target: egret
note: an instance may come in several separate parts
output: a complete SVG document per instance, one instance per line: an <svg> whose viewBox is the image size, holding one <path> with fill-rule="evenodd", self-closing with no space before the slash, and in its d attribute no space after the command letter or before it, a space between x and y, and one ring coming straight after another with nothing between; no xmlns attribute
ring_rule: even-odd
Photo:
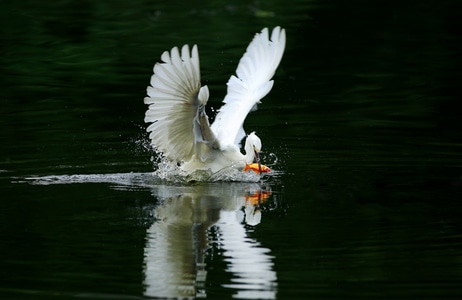
<svg viewBox="0 0 462 300"><path fill-rule="evenodd" d="M241 169L249 167L258 173L270 170L261 164L259 156L262 146L260 138L253 132L247 136L244 147L245 155L240 152L240 142L245 136L243 122L250 111L255 110L261 99L269 93L273 86L272 78L281 60L285 48L286 32L278 26L273 29L270 37L268 27L256 34L240 60L235 75L231 76L227 84L227 94L223 101L224 105L219 109L214 121L211 125L205 110L210 91L206 85L201 86L199 59L197 44L193 46L191 51L187 44L180 49L175 47L161 55L162 62L156 63L153 69L154 73L151 78L144 101L148 106L144 121L151 124L147 127L152 146L159 151L169 160L180 165L181 170L190 172L196 170L209 170L214 173L229 167Z"/></svg>

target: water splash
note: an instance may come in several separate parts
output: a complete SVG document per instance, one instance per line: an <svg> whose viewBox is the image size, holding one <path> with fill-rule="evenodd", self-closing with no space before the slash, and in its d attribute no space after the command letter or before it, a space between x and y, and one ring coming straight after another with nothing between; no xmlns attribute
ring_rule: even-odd
<svg viewBox="0 0 462 300"><path fill-rule="evenodd" d="M227 182L257 182L269 177L278 177L282 172L276 169L279 159L276 154L272 153L264 154L262 157L262 162L271 168L272 172L258 175L251 171L243 172L231 166L214 173L209 170L197 170L190 172L185 171L181 169L179 164L173 162L164 157L161 152L156 149L151 145L149 137L143 134L131 141L137 150L138 154L147 154L145 153L151 154L151 161L154 170L152 174L156 179L167 182L178 183L203 182L216 182L220 181Z"/></svg>
<svg viewBox="0 0 462 300"><path fill-rule="evenodd" d="M133 145L134 153L137 155L144 155L147 153L151 153L153 152L153 148L151 144L151 142L145 128L140 125L139 126L140 132L134 137L132 137L129 141L129 143Z"/></svg>
<svg viewBox="0 0 462 300"><path fill-rule="evenodd" d="M197 170L189 172L181 169L179 165L172 162L160 155L152 158L155 170L153 175L167 182L181 183L198 182L217 182L221 181L226 182L257 182L266 177L271 177L276 175L279 173L275 171L261 175L259 175L251 171L245 172L232 166L224 168L214 173L209 170Z"/></svg>
<svg viewBox="0 0 462 300"><path fill-rule="evenodd" d="M13 183L28 183L34 185L51 185L64 184L87 183L108 183L116 186L139 187L149 187L159 182L149 173L113 173L109 174L84 174L62 175L32 176L21 178L14 178Z"/></svg>
<svg viewBox="0 0 462 300"><path fill-rule="evenodd" d="M262 155L261 158L265 163L266 166L272 167L276 166L279 160L279 159L276 154L271 152L267 155Z"/></svg>

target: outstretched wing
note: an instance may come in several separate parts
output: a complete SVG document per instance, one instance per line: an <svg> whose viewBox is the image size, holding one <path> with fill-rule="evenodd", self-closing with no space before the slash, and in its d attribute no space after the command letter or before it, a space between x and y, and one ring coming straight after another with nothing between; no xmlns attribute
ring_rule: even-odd
<svg viewBox="0 0 462 300"><path fill-rule="evenodd" d="M256 106L262 98L268 94L273 85L272 78L281 60L284 51L286 38L285 34L285 30L279 27L275 27L272 32L270 40L269 36L268 29L264 28L261 32L256 34L239 63L236 72L236 76L232 75L227 84L228 88L227 94L223 101L225 103L220 109L211 127L217 138L222 146L233 144L239 144L241 140L245 135L243 124L247 115L252 109L256 109Z"/></svg>
<svg viewBox="0 0 462 300"><path fill-rule="evenodd" d="M151 85L147 89L148 96L143 100L149 107L145 116L145 122L152 123L147 129L150 134L151 144L163 153L169 159L177 161L188 161L194 154L199 142L203 142L211 145L217 141L210 128L205 112L205 108L209 95L207 86L201 87L199 60L197 46L194 45L191 53L188 45L184 45L181 50L181 56L178 48L174 47L170 52L164 52L161 57L162 63L157 63L154 67L154 74L151 78Z"/></svg>

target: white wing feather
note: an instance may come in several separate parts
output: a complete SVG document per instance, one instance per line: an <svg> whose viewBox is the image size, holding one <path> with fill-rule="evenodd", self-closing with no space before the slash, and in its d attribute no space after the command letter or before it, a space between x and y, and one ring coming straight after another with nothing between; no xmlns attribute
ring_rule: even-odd
<svg viewBox="0 0 462 300"><path fill-rule="evenodd" d="M175 47L169 52L164 52L161 57L163 63L157 63L154 67L154 74L151 78L151 85L147 89L148 96L143 100L149 107L145 116L145 122L149 123L153 122L147 129L150 134L151 144L161 151L168 158L175 161L188 160L194 155L198 141L204 141L201 135L200 123L198 119L199 113L204 112L203 118L207 118L203 109L209 97L207 85L201 88L198 50L196 45L193 46L191 54L188 45L183 45L180 56L179 48ZM204 125L208 127L207 120Z"/></svg>
<svg viewBox="0 0 462 300"><path fill-rule="evenodd" d="M266 27L261 32L256 34L239 63L236 72L237 77L232 75L227 84L228 88L227 94L223 101L225 103L220 109L211 128L215 134L222 148L232 144L238 145L245 134L243 127L244 120L249 112L258 104L260 99L267 95L273 86L272 78L281 60L284 51L286 38L285 31L278 26L273 29L270 40L268 30Z"/></svg>

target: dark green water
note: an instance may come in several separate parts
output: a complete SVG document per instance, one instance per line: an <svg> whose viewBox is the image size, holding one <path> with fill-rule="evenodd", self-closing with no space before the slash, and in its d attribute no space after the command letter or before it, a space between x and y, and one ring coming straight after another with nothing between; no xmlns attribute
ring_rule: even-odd
<svg viewBox="0 0 462 300"><path fill-rule="evenodd" d="M0 1L0 139L0 299L147 299L170 296L195 296L213 299L239 298L318 299L459 299L462 295L462 135L460 77L462 46L460 34L462 8L458 1L329 1L180 2L134 1ZM265 162L274 162L279 175L265 178L261 183L216 183L188 185L161 184L152 177L151 151L146 150L143 97L154 65L163 51L186 43L199 45L203 83L209 85L212 106L218 108L226 90L225 84L255 32L278 25L287 29L287 47L272 90L255 113L250 114L245 125L246 131L256 130L263 142ZM260 194L259 213L253 205Z"/></svg>

